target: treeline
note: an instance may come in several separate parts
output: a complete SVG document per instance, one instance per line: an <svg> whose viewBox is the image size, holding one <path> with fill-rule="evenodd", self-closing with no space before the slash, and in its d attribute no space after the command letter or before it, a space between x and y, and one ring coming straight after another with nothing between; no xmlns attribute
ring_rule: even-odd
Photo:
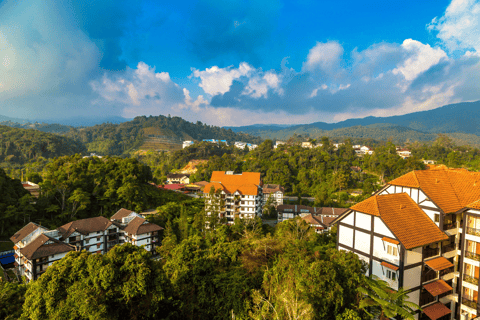
<svg viewBox="0 0 480 320"><path fill-rule="evenodd" d="M84 158L78 155L56 158L46 166L43 176L36 176L41 187L41 196L35 200L21 185L19 180L13 180L0 169L0 181L3 193L0 197L0 216L1 230L0 237L8 238L30 221L38 223L50 228L55 228L70 221L102 215L108 218L122 207L139 212L160 206L173 201L181 201L188 197L172 192L161 190L149 184L153 180L150 168L137 160L132 158L106 157L102 158L94 157Z"/></svg>
<svg viewBox="0 0 480 320"><path fill-rule="evenodd" d="M356 320L400 316L407 319L413 319L411 305L405 304L406 292L389 290L385 282L365 278L366 265L353 253L334 249L336 237L329 235L319 235L303 221L297 218L279 224L274 232L257 220L246 224L239 221L233 226L220 226L208 232L192 227L184 238L178 238L168 228L159 251L163 259L155 260L145 249L126 244L116 246L103 256L86 252L71 252L64 258L56 262L37 280L27 285L0 282L0 317L8 319L224 319L317 319L334 320L347 319Z"/></svg>

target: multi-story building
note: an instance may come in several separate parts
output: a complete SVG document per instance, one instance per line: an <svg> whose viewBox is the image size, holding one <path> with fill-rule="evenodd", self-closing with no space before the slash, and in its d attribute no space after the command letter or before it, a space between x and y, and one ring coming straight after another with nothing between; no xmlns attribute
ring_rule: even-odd
<svg viewBox="0 0 480 320"><path fill-rule="evenodd" d="M252 219L256 216L261 216L263 204L262 189L262 183L260 173L252 172L244 172L240 174L236 174L232 171L222 172L224 171L213 171L211 181L205 186L203 192L205 197L206 213L210 216L213 212L218 213L220 218L226 218L228 224L233 224L235 218L246 219ZM212 195L211 191L214 191Z"/></svg>
<svg viewBox="0 0 480 320"><path fill-rule="evenodd" d="M313 207L302 205L278 205L277 208L277 213L278 223L290 219L297 217L297 216L304 217L310 214L311 215L317 217L323 223L330 227L331 222L336 218L347 211L348 209L343 208L323 207Z"/></svg>
<svg viewBox="0 0 480 320"><path fill-rule="evenodd" d="M104 217L99 217L77 220L66 224L54 230L50 230L31 222L10 238L14 243L16 272L21 276L25 276L28 281L35 280L54 262L64 257L68 252L84 250L93 253L105 253L118 243L129 242L138 246L145 245L145 249L153 252L159 240L158 233L162 228L155 224L146 222L141 216L134 212L122 208L113 216L111 221Z"/></svg>
<svg viewBox="0 0 480 320"><path fill-rule="evenodd" d="M480 255L480 174L461 169L451 169L441 166L427 170L412 171L390 182L374 196L352 207L335 221L338 225L338 249L355 252L369 267L368 274L375 275L387 281L394 290L401 287L410 291L408 300L419 305L424 311L416 317L422 319L456 319L469 320L479 316L480 306L478 302Z"/></svg>
<svg viewBox="0 0 480 320"><path fill-rule="evenodd" d="M268 199L271 197L275 206L279 205L283 205L284 187L281 186L277 184L265 184L262 191L263 193L263 197L264 205L267 204Z"/></svg>

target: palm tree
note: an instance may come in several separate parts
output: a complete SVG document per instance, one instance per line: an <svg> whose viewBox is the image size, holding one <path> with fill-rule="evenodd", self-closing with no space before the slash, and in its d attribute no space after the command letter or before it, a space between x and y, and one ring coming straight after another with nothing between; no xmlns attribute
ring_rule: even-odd
<svg viewBox="0 0 480 320"><path fill-rule="evenodd" d="M365 278L365 286L357 288L357 291L363 295L359 303L359 308L366 312L370 317L382 319L399 316L403 319L415 319L414 316L416 310L421 310L419 306L406 300L408 291L406 291L401 288L396 291L390 288L387 282L379 279L375 276Z"/></svg>

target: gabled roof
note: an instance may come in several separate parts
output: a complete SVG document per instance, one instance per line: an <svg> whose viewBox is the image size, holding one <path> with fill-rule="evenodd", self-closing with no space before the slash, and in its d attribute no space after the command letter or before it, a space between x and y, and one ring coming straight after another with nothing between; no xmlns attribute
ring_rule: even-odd
<svg viewBox="0 0 480 320"><path fill-rule="evenodd" d="M56 229L62 234L62 238L64 239L70 236L74 232L76 231L82 234L86 235L92 232L104 231L113 223L103 216L97 217L78 220L68 223Z"/></svg>
<svg viewBox="0 0 480 320"><path fill-rule="evenodd" d="M153 223L147 223L140 225L137 230L137 235L139 234L143 234L158 231L163 230L163 228Z"/></svg>
<svg viewBox="0 0 480 320"><path fill-rule="evenodd" d="M448 213L458 212L457 211L480 199L480 173L476 172L470 172L464 169L450 169L444 166L437 166L428 170L419 170L410 172L400 177L389 182L390 185L401 186L415 188L420 188L434 203L438 205L443 212Z"/></svg>
<svg viewBox="0 0 480 320"><path fill-rule="evenodd" d="M273 193L280 191L280 192L284 192L284 187L281 186L277 184L266 184L264 185L263 186L263 190L262 190L264 194L268 194Z"/></svg>
<svg viewBox="0 0 480 320"><path fill-rule="evenodd" d="M439 229L436 225L410 197L405 193L396 193L398 194L375 195L351 207L351 209L357 211L379 217L387 226L406 249L410 249L432 243L448 239L447 235Z"/></svg>
<svg viewBox="0 0 480 320"><path fill-rule="evenodd" d="M144 219L139 217L135 217L135 218L131 220L125 228L124 231L130 234L137 234L137 232L139 228L146 220Z"/></svg>
<svg viewBox="0 0 480 320"><path fill-rule="evenodd" d="M167 179L173 179L185 177L189 177L190 175L191 174L176 173L172 173L167 175Z"/></svg>
<svg viewBox="0 0 480 320"><path fill-rule="evenodd" d="M20 253L28 259L31 260L56 254L61 253L72 251L76 249L75 246L73 246L51 238L43 234L41 234L26 246L20 250ZM54 243L47 244L45 243L51 241Z"/></svg>
<svg viewBox="0 0 480 320"><path fill-rule="evenodd" d="M36 224L32 222L29 222L29 223L12 236L10 239L15 244L22 240L27 236L38 228L41 227Z"/></svg>
<svg viewBox="0 0 480 320"><path fill-rule="evenodd" d="M259 191L257 186L252 184L239 185L231 184L227 184L215 182L211 182L204 187L203 192L205 193L209 193L212 187L213 187L215 191L220 190L224 191L226 193L232 194L238 191L240 194L245 195L258 195L258 191Z"/></svg>
<svg viewBox="0 0 480 320"><path fill-rule="evenodd" d="M210 181L213 182L219 182L223 184L243 185L248 184L260 185L261 180L260 177L260 173L256 172L244 172L241 174L227 174L223 171L213 171Z"/></svg>
<svg viewBox="0 0 480 320"><path fill-rule="evenodd" d="M325 228L328 227L320 221L318 217L316 217L311 214L308 215L303 217L302 220L306 221L308 224L313 225L320 225Z"/></svg>
<svg viewBox="0 0 480 320"><path fill-rule="evenodd" d="M127 217L130 213L134 212L133 211L126 209L122 208L116 212L110 219L111 220L117 220L121 221L124 217Z"/></svg>

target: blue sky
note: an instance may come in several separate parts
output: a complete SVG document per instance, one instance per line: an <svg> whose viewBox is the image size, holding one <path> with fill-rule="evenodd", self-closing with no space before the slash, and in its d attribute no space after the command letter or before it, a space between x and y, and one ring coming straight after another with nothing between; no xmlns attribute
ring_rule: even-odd
<svg viewBox="0 0 480 320"><path fill-rule="evenodd" d="M395 115L430 109L454 102L480 100L480 2L471 0L377 1L185 1L181 5L168 1L60 1L36 0L14 1L0 0L0 115L36 119L125 116L169 114L214 125L246 125L258 123L308 123L317 121L334 122L355 117Z"/></svg>

